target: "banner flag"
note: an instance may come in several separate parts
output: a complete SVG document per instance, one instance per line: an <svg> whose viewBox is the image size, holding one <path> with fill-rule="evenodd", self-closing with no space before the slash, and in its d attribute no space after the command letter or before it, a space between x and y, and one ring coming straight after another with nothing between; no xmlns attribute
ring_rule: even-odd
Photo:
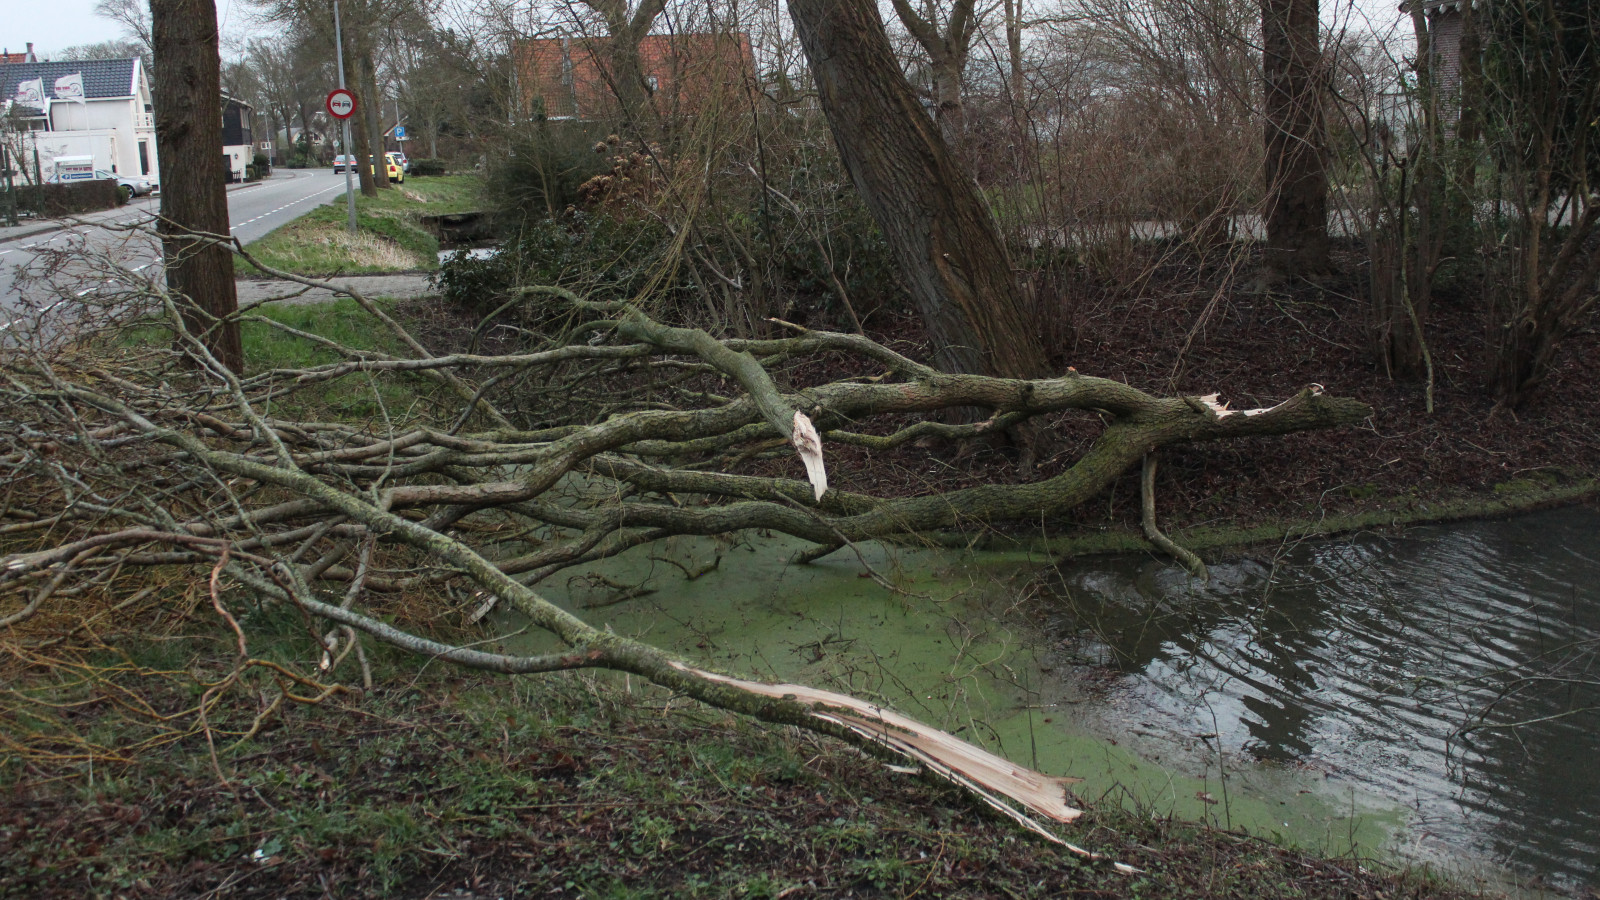
<svg viewBox="0 0 1600 900"><path fill-rule="evenodd" d="M21 81L17 84L14 99L16 103L37 106L42 104L44 100L43 80L41 78L28 81Z"/></svg>
<svg viewBox="0 0 1600 900"><path fill-rule="evenodd" d="M55 80L54 87L55 98L64 101L75 101L81 103L85 102L83 79L81 72L63 76Z"/></svg>

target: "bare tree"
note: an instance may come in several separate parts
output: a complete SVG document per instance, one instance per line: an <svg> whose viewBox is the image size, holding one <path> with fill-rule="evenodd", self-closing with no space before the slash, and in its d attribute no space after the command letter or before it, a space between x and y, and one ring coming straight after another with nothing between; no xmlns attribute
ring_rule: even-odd
<svg viewBox="0 0 1600 900"><path fill-rule="evenodd" d="M928 57L933 81L936 116L945 130L946 138L954 144L962 132L963 106L962 94L963 77L974 36L981 26L981 14L976 5L977 0L953 0L947 13L930 1L920 13L908 0L891 0L898 18Z"/></svg>
<svg viewBox="0 0 1600 900"><path fill-rule="evenodd" d="M139 274L108 269L105 280L129 289L78 309L84 339L37 353L29 345L0 351L0 457L14 501L0 508L9 553L0 560L0 628L50 621L62 601L139 570L192 573L237 666L250 668L254 620L229 611L282 609L306 625L306 653L276 669L295 683L331 691L352 648L375 641L434 660L510 675L597 668L632 673L690 698L772 722L796 725L918 761L996 804L1005 796L1023 805L1016 818L1071 819L1059 783L1011 766L907 718L844 695L722 676L647 643L591 625L543 597L537 585L569 569L677 535L768 528L814 542L804 562L870 537L936 534L972 521L1032 519L1078 507L1165 445L1334 427L1367 417L1367 406L1307 388L1269 409L1230 412L1213 397L1157 397L1116 381L1076 374L1037 381L942 373L860 336L804 330L773 340L717 340L703 330L664 325L627 303L589 301L555 288L529 288L506 307L543 306L572 323L530 350L505 354L435 353L363 294L343 288L403 352L363 351L262 318L252 321L333 354L333 362L236 377L207 353L185 324L180 298ZM869 454L904 446L930 434L967 441L1035 417L1068 410L1091 411L1108 425L1081 460L1059 475L1032 484L991 485L888 499L828 486L828 470L838 444ZM560 644L547 653L518 656L445 641L384 618L388 599L408 591L466 615L502 603ZM316 390L371 392L383 419L352 421L283 418L279 411ZM842 354L879 375L797 387L786 384L819 354ZM941 408L992 407L993 419L963 426L929 421ZM414 393L408 412L382 400L393 388ZM172 342L148 343L151 325L171 329Z"/></svg>
<svg viewBox="0 0 1600 900"><path fill-rule="evenodd" d="M1507 0L1481 12L1485 55L1484 133L1500 173L1492 190L1487 247L1490 266L1486 284L1494 355L1489 376L1500 407L1514 408L1526 401L1550 373L1563 340L1583 325L1600 300L1600 203L1593 180L1600 169L1600 145L1594 125L1600 113L1600 67L1594 56L1600 44L1600 13L1590 3L1573 0Z"/></svg>
<svg viewBox="0 0 1600 900"><path fill-rule="evenodd" d="M140 0L97 0L94 9L96 15L117 22L122 25L127 36L142 47L141 55L149 62L154 48L151 10Z"/></svg>

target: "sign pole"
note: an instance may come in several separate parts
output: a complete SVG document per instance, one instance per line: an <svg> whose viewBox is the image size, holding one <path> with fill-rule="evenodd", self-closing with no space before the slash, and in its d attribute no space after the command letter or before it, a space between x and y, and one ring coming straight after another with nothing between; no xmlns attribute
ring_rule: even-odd
<svg viewBox="0 0 1600 900"><path fill-rule="evenodd" d="M342 119L343 127L343 138L346 161L346 186L349 233L353 236L357 234L357 219L352 175L354 167L354 156L351 147L351 133L349 117L345 115ZM335 21L337 65L339 89L345 91L345 76L342 53L342 36L338 0L333 0L333 9Z"/></svg>

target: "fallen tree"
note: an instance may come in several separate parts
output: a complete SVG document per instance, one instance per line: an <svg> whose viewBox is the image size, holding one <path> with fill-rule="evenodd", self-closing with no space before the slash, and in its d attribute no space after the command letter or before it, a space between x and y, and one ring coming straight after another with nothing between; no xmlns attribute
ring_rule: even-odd
<svg viewBox="0 0 1600 900"><path fill-rule="evenodd" d="M631 673L687 697L769 722L793 725L915 760L1047 835L1031 816L1070 821L1060 784L872 704L796 686L763 685L713 673L638 640L596 628L542 596L535 586L562 571L675 535L766 529L814 542L799 564L861 540L907 538L969 525L1061 515L1097 495L1122 473L1175 444L1341 426L1369 416L1368 407L1309 386L1270 408L1234 411L1210 397L1161 397L1077 371L1038 381L943 373L860 335L803 330L772 340L725 340L699 329L667 325L631 304L594 302L551 287L527 288L518 301L567 318L562 329L533 333L512 352L435 354L376 303L345 287L396 351L357 350L243 310L242 317L332 353L332 361L239 377L187 329L198 313L157 282L120 273L123 290L101 296L98 316L75 309L72 320L4 351L0 459L9 486L0 519L0 626L27 637L16 652L32 660L63 631L86 627L61 605L100 591L117 611L149 592L130 572L181 572L232 634L237 664L207 685L199 716L252 668L270 668L285 698L306 700L341 689L337 669L366 639L474 669L513 674L599 668ZM881 498L827 486L831 448L889 451L930 435L961 443L1072 409L1099 415L1106 428L1076 462L1052 478ZM546 655L507 655L447 641L386 621L373 605L401 593L478 618L493 603L507 604L562 645ZM298 609L315 640L298 668L252 658L246 613L271 607ZM282 410L329 388L370 394L380 415L355 421L287 415ZM803 385L796 367L823 354L841 354L867 375ZM956 406L990 411L982 422L945 425L936 414ZM1154 527L1152 477L1146 477L1146 528L1158 545L1182 553ZM805 480L760 471L797 454ZM394 388L409 390L411 409L390 408Z"/></svg>

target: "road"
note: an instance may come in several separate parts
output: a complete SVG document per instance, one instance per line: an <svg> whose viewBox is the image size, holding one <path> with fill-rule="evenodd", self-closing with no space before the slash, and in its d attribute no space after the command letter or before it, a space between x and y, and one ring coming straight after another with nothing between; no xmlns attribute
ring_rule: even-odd
<svg viewBox="0 0 1600 900"><path fill-rule="evenodd" d="M0 331L25 308L24 293L16 281L18 267L35 270L44 265L57 264L87 284L77 296L93 293L106 279L105 271L89 266L84 258L100 254L143 276L160 259L156 243L146 235L128 232L128 226L149 222L159 206L158 198L141 198L118 210L85 216L81 224L0 243ZM248 244L322 204L341 198L346 179L328 169L310 170L283 170L262 182L228 191L229 218L232 234ZM27 299L46 306L56 301L30 286Z"/></svg>

